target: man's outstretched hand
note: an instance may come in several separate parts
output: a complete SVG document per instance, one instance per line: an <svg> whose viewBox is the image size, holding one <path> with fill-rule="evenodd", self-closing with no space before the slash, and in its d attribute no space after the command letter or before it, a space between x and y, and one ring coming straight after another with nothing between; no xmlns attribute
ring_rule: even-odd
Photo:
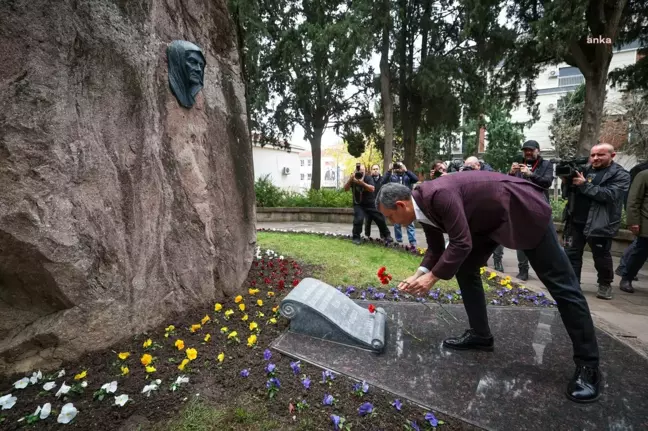
<svg viewBox="0 0 648 431"><path fill-rule="evenodd" d="M413 295L420 296L427 294L434 285L439 279L430 272L420 276L421 277L412 276L407 279L399 284L398 288L402 291Z"/></svg>

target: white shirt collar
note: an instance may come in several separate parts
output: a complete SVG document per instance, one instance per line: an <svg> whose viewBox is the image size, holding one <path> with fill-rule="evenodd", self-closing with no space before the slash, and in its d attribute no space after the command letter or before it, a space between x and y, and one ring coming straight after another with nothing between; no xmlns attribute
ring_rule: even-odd
<svg viewBox="0 0 648 431"><path fill-rule="evenodd" d="M429 220L425 215L417 204L413 197L412 196L412 201L416 218L419 222L428 224L438 228L438 226L434 223Z"/></svg>

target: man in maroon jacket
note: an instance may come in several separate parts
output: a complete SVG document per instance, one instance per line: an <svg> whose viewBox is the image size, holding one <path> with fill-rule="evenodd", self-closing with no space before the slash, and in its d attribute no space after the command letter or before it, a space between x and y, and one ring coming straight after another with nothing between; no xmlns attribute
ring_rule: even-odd
<svg viewBox="0 0 648 431"><path fill-rule="evenodd" d="M447 348L462 350L473 349L493 351L494 340L489 327L485 297L479 271L499 244L511 249L524 251L537 275L547 288L557 303L561 317L573 344L576 370L567 388L567 397L573 401L584 403L595 401L599 396L600 377L598 347L593 323L588 306L570 262L560 246L551 218L551 209L544 196L544 189L521 178L481 171L469 171L441 177L434 181L422 183L414 192L399 184L385 184L376 199L376 207L393 222L407 225L417 219L422 225L427 239L428 249L417 272L399 285L399 289L414 294L426 294L439 279L449 280L455 275L460 287L470 327L462 336L445 339L443 345ZM448 233L449 243L445 248L444 233Z"/></svg>

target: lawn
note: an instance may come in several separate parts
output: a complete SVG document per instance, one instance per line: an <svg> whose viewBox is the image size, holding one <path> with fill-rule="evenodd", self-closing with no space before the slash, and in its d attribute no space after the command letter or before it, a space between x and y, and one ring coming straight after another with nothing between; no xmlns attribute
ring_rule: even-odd
<svg viewBox="0 0 648 431"><path fill-rule="evenodd" d="M347 240L308 234L290 234L275 232L257 232L257 238L258 244L263 247L272 249L281 254L289 256L298 256L303 263L314 266L313 271L315 277L333 286L346 286L351 285L361 288L380 285L376 272L382 266L386 266L395 280L402 280L414 274L422 261L422 257L372 243L367 243L357 246ZM448 281L442 280L435 286L445 292L455 291L459 288L454 278Z"/></svg>

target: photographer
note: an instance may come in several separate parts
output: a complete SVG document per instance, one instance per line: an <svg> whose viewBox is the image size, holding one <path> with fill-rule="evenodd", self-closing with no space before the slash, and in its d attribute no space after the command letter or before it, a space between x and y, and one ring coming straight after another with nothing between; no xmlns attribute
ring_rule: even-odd
<svg viewBox="0 0 648 431"><path fill-rule="evenodd" d="M618 233L624 201L630 182L630 174L613 161L616 154L611 144L598 144L591 148L590 159L591 165L569 167L564 161L557 168L557 175L563 179L563 196L569 198L563 217L565 225L564 235L565 251L580 283L582 256L586 243L590 247L598 277L598 287L597 298L612 300L611 285L614 278L613 265L610 249L613 237Z"/></svg>
<svg viewBox="0 0 648 431"><path fill-rule="evenodd" d="M553 166L550 161L543 159L540 155L540 148L538 142L533 140L529 140L524 143L521 149L523 153L522 161L513 163L509 172L509 175L525 179L541 187L545 190L545 199L549 204L549 188L553 181ZM528 258L522 250L517 250L517 255L519 271L517 278L524 281L528 280L529 265Z"/></svg>
<svg viewBox="0 0 648 431"><path fill-rule="evenodd" d="M403 163L394 163L392 168L385 174L382 183L382 185L389 183L397 183L405 185L411 190L418 181L417 175L407 169ZM405 228L407 229L408 240L411 247L416 247L415 226L413 222ZM402 235L402 226L399 224L394 224L394 235L397 242L402 244L403 240Z"/></svg>
<svg viewBox="0 0 648 431"><path fill-rule="evenodd" d="M371 177L375 185L374 195L377 196L380 190L382 183L383 176L380 173L380 166L377 164L373 164L371 170ZM372 220L368 215L365 219L365 236L370 238L371 234L371 230Z"/></svg>
<svg viewBox="0 0 648 431"><path fill-rule="evenodd" d="M430 172L430 177L428 181L433 180L442 176L447 175L448 171L448 167L447 167L446 163L440 160L435 160L432 165Z"/></svg>
<svg viewBox="0 0 648 431"><path fill-rule="evenodd" d="M365 218L369 217L373 219L378 227L380 232L381 238L387 242L393 242L384 217L375 207L375 185L373 179L370 175L365 175L365 167L359 163L356 166L356 171L352 173L344 187L345 192L352 189L353 197L354 218L352 231L353 243L357 245L361 243L360 235L362 231L363 223Z"/></svg>
<svg viewBox="0 0 648 431"><path fill-rule="evenodd" d="M466 159L463 164L459 171L469 171L473 170L486 171L493 172L494 171L489 164L485 162L481 162L477 157L471 156Z"/></svg>

